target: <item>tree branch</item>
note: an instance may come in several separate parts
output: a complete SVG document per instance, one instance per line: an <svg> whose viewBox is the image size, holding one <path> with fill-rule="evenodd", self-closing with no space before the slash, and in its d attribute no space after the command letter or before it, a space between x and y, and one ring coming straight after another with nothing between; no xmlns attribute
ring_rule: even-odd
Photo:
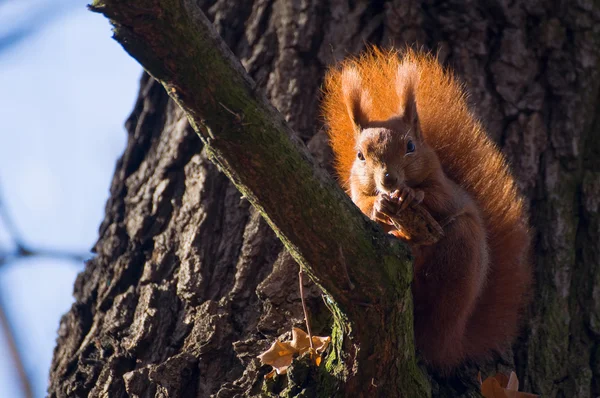
<svg viewBox="0 0 600 398"><path fill-rule="evenodd" d="M412 297L410 288L412 268L406 248L390 239L372 222L367 219L328 175L318 167L280 115L256 89L255 85L193 0L96 0L90 8L108 17L114 27L114 37L153 77L161 82L169 94L184 110L191 124L200 136L213 160L262 214L296 260L333 300L336 324L347 338L333 342L337 352L328 359L327 367L341 382L337 388L368 396L375 395L417 397L429 395L429 387L416 363L412 325Z"/></svg>

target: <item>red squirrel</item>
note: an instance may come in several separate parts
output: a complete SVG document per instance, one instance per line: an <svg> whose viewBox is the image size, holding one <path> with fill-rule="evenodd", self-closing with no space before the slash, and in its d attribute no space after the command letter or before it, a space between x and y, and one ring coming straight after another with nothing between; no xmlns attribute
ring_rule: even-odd
<svg viewBox="0 0 600 398"><path fill-rule="evenodd" d="M414 278L412 287L414 300L414 325L416 345L428 365L448 372L467 360L480 360L507 348L517 333L519 317L526 302L533 277L529 257L530 236L523 203L504 158L469 109L463 87L433 56L408 50L400 57L397 52L373 49L360 57L344 61L340 67L331 69L326 76L323 108L331 144L336 158L336 169L343 187L362 211L389 232L402 239L407 238L392 226L387 216L410 210L413 205L423 206L443 228L444 236L434 245L421 245L416 241L408 241L414 255Z"/></svg>

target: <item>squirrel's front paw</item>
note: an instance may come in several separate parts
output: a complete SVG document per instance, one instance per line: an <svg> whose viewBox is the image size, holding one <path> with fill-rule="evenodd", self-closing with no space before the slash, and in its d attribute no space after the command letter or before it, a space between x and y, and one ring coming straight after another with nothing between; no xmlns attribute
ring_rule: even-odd
<svg viewBox="0 0 600 398"><path fill-rule="evenodd" d="M409 207L409 205L418 205L423 201L424 197L424 192L419 190L414 190L408 186L404 186L399 190L394 191L389 195L383 195L389 197L392 201L396 203L396 212L393 214L397 214L402 211Z"/></svg>
<svg viewBox="0 0 600 398"><path fill-rule="evenodd" d="M379 195L374 203L372 216L371 218L376 221L386 224L392 225L390 217L395 215L398 208L398 204L396 200L392 199L386 195Z"/></svg>
<svg viewBox="0 0 600 398"><path fill-rule="evenodd" d="M394 191L390 194L380 194L375 201L373 211L373 219L386 223L391 225L390 217L394 217L407 208L421 203L424 198L424 192L419 190L414 190L409 187L403 187L402 189Z"/></svg>

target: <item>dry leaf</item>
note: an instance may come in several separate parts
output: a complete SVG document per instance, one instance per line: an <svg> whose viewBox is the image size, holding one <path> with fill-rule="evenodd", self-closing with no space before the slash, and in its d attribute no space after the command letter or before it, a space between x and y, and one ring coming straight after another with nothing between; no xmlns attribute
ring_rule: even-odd
<svg viewBox="0 0 600 398"><path fill-rule="evenodd" d="M293 348L301 355L308 351L310 347L308 334L302 330L294 327L292 330L292 340L289 345Z"/></svg>
<svg viewBox="0 0 600 398"><path fill-rule="evenodd" d="M320 365L322 358L319 354L315 359L315 362L316 366L320 366Z"/></svg>
<svg viewBox="0 0 600 398"><path fill-rule="evenodd" d="M539 395L522 392L507 390L505 390L507 398L539 398Z"/></svg>
<svg viewBox="0 0 600 398"><path fill-rule="evenodd" d="M276 340L267 351L258 356L262 363L265 364L271 365L278 374L285 374L292 361L294 353L298 352L287 343Z"/></svg>
<svg viewBox="0 0 600 398"><path fill-rule="evenodd" d="M481 374L478 375L478 379L481 384L481 394L486 398L536 398L540 396L522 392L518 392L519 381L515 373L511 372L510 377L498 372L495 376L489 377L481 383Z"/></svg>
<svg viewBox="0 0 600 398"><path fill-rule="evenodd" d="M515 373L513 372L511 372L506 387L507 390L516 391L518 391L519 383L518 379Z"/></svg>
<svg viewBox="0 0 600 398"><path fill-rule="evenodd" d="M274 368L272 371L265 375L265 378L268 379L273 378L275 376L276 372L276 371Z"/></svg>
<svg viewBox="0 0 600 398"><path fill-rule="evenodd" d="M508 383L509 379L505 374L501 373L497 373L492 377L494 378L498 381L499 385L503 388L507 388L506 387Z"/></svg>
<svg viewBox="0 0 600 398"><path fill-rule="evenodd" d="M508 398L505 392L504 388L502 388L500 384L496 378L493 377L489 377L482 383L481 390L482 395L486 398Z"/></svg>
<svg viewBox="0 0 600 398"><path fill-rule="evenodd" d="M321 354L325 351L331 340L329 336L324 337L318 336L312 336L314 351L311 351L308 334L299 328L292 328L292 341L281 342L277 340L273 343L269 349L258 356L263 364L273 366L274 370L277 374L285 374L293 359L294 355L302 355L309 351L311 358L318 367L321 362ZM274 376L273 371L264 376L268 378Z"/></svg>

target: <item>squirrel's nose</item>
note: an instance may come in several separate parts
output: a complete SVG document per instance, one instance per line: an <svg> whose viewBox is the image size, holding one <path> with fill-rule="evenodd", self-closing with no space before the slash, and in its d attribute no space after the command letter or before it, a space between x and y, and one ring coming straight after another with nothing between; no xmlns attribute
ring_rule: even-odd
<svg viewBox="0 0 600 398"><path fill-rule="evenodd" d="M396 183L396 178L389 173L384 173L384 177L382 182L384 187L389 188L394 187Z"/></svg>

